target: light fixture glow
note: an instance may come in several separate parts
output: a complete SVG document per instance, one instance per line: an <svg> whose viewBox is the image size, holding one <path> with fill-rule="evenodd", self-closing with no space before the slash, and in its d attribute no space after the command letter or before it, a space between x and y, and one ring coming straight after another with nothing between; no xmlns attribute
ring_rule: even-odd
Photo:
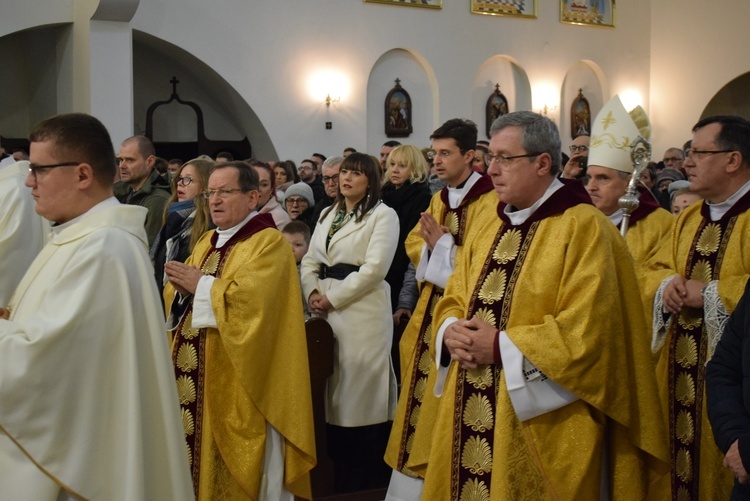
<svg viewBox="0 0 750 501"><path fill-rule="evenodd" d="M316 102L320 102L325 103L328 108L332 103L339 102L347 97L349 90L349 82L345 75L341 72L333 70L321 70L309 76L308 83L308 91L311 98Z"/></svg>

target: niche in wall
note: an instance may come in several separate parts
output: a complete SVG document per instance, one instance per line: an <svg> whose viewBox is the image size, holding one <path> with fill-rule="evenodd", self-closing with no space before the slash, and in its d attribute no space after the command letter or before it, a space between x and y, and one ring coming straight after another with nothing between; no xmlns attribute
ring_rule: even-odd
<svg viewBox="0 0 750 501"><path fill-rule="evenodd" d="M750 96L747 91L750 84L750 71L737 77L722 87L711 99L706 106L701 115L701 119L713 115L737 115L745 118L750 119Z"/></svg>
<svg viewBox="0 0 750 501"><path fill-rule="evenodd" d="M558 125L562 139L563 151L567 153L567 148L572 141L571 120L571 108L574 101L577 97L580 89L589 103L591 114L592 127L594 119L605 103L604 80L603 72L597 64L591 61L578 61L567 71L561 90L559 120Z"/></svg>
<svg viewBox="0 0 750 501"><path fill-rule="evenodd" d="M532 96L530 82L524 69L512 58L506 55L495 55L484 62L479 68L475 76L472 92L472 116L479 130L478 139L486 139L486 126L485 109L488 98L495 90L495 85L499 84L500 90L508 101L508 112L532 109Z"/></svg>

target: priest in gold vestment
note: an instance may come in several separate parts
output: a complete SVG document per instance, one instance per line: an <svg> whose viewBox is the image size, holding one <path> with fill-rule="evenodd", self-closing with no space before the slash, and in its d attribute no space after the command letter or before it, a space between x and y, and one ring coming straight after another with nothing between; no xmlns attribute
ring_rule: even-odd
<svg viewBox="0 0 750 501"><path fill-rule="evenodd" d="M582 185L574 181L564 184L554 177L560 166L560 140L555 124L546 118L532 112L517 112L502 116L492 125L489 170L499 201L497 222L469 244L435 311L437 362L449 370L433 391L442 394L436 428L445 432L434 435L425 479L424 499L441 500L645 499L666 477L668 452L659 437L664 434L664 422L658 400L635 273L625 242L614 227L592 204Z"/></svg>
<svg viewBox="0 0 750 501"><path fill-rule="evenodd" d="M696 500L728 500L732 486L732 473L722 465L725 451L719 450L714 441L706 410L704 380L706 363L710 360L728 319L742 295L750 273L750 254L746 251L750 228L750 121L735 116L716 116L703 119L695 125L692 149L688 150L684 164L692 190L704 199L704 203L691 205L679 215L670 239L659 257L661 262L669 263L673 274L663 281L656 294L654 305L654 349L660 353L657 371L664 399L668 403L669 434L672 469L672 499Z"/></svg>
<svg viewBox="0 0 750 501"><path fill-rule="evenodd" d="M257 213L258 174L245 162L231 162L217 167L209 178L207 195L212 218L218 229L204 234L186 263L170 262L164 266L170 282L164 293L171 324L178 323L173 335L173 359L196 497L200 500L292 500L294 495L310 499L309 471L315 464L314 434L307 353L300 289L295 262L289 246L269 215Z"/></svg>

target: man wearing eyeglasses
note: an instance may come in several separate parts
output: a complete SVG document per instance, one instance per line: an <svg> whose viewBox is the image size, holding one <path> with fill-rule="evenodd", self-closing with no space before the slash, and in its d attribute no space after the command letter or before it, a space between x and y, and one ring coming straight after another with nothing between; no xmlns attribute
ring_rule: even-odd
<svg viewBox="0 0 750 501"><path fill-rule="evenodd" d="M317 222L322 211L333 203L339 195L339 174L341 165L344 160L343 156L334 156L326 159L322 165L322 181L325 189L326 197L315 204L312 219L313 223Z"/></svg>
<svg viewBox="0 0 750 501"><path fill-rule="evenodd" d="M491 128L489 173L499 202L494 222L466 243L461 263L448 281L444 296L435 309L433 327L437 333L433 346L442 371L438 386L427 390L442 394L426 472L423 499L448 499L447 493L478 493L484 499L605 499L647 499L649 483L667 471L667 448L659 438L664 428L647 338L633 335L635 329L646 330L635 272L625 242L612 224L593 205L580 182L562 182L556 177L561 161L560 137L554 122L541 115L523 110L498 117Z"/></svg>
<svg viewBox="0 0 750 501"><path fill-rule="evenodd" d="M660 349L658 370L665 389L664 399L668 404L670 420L669 436L673 451L672 476L673 496L687 491L699 499L728 499L732 485L732 472L723 468L724 455L736 457L738 437L730 432L720 439L721 451L715 444L705 408L704 367L711 358L729 317L736 307L750 275L750 255L747 251L747 238L750 232L750 122L737 116L712 116L699 121L693 128L693 139L683 164L690 182L690 189L705 200L685 209L677 220L670 240L658 257L673 274L660 284L654 304L654 348Z"/></svg>
<svg viewBox="0 0 750 501"><path fill-rule="evenodd" d="M164 210L170 196L171 189L169 181L161 176L155 168L156 152L152 143L146 136L133 136L123 141L117 156L119 165L120 182L115 185L115 193L119 201L125 204L142 206L149 210L145 223L149 247L152 245L163 224Z"/></svg>
<svg viewBox="0 0 750 501"><path fill-rule="evenodd" d="M292 499L290 492L310 500L309 470L315 465L314 435L308 364L300 288L296 264L288 242L277 229L271 215L257 213L259 178L255 170L244 162L230 162L217 166L210 176L204 196L208 201L212 219L218 228L204 234L185 263L174 261L164 264L169 283L164 290L165 302L173 332L174 379L179 389L184 428L197 500L232 499Z"/></svg>
<svg viewBox="0 0 750 501"><path fill-rule="evenodd" d="M683 166L684 160L684 153L682 149L675 147L671 147L665 151L663 158L664 168L672 168L677 170L684 174L685 174L685 170Z"/></svg>
<svg viewBox="0 0 750 501"><path fill-rule="evenodd" d="M566 179L579 179L586 175L586 170L587 158L589 154L590 136L586 135L578 135L569 147L570 157L561 172L560 177Z"/></svg>
<svg viewBox="0 0 750 501"><path fill-rule="evenodd" d="M301 180L305 183L312 189L314 200L316 204L326 198L326 189L323 183L320 175L318 175L317 168L317 164L312 159L306 159L301 162L298 171Z"/></svg>
<svg viewBox="0 0 750 501"><path fill-rule="evenodd" d="M82 114L57 115L38 124L31 135L30 164L26 180L39 214L52 223L52 237L26 273L7 308L0 308L0 489L0 499L50 500L97 499L193 499L183 436L176 430L182 422L174 380L170 377L169 350L143 226L146 209L121 205L113 196L112 187L115 174L114 151L108 131L96 118Z"/></svg>

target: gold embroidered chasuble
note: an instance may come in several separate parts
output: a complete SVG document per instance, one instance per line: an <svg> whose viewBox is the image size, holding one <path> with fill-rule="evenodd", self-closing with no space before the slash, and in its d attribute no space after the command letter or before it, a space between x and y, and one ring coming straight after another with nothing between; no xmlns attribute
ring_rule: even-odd
<svg viewBox="0 0 750 501"><path fill-rule="evenodd" d="M723 466L723 455L715 443L707 415L704 383L705 365L709 359L709 337L706 330L704 312L687 307L669 327L664 345L659 354L657 370L663 401L667 403L667 412L672 470L672 498L683 500L727 500L733 484L732 473ZM718 221L710 221L708 206L704 203L691 205L678 218L670 240L660 256L661 261L670 262L673 273L707 282L718 279L718 295L725 309L731 314L742 295L750 272L750 254L746 250L747 236L750 232L750 195L745 195Z"/></svg>
<svg viewBox="0 0 750 501"><path fill-rule="evenodd" d="M296 495L310 499L309 471L315 464L314 434L306 340L296 265L287 242L276 229L270 216L263 213L254 217L220 249L215 248L217 237L214 230L203 235L187 262L216 277L211 288L211 300L218 328L192 329L192 304L184 314L173 340L173 357L194 484L199 500L257 499L263 471L267 422L285 438L283 487ZM168 312L174 295L174 290L169 284L164 292Z"/></svg>
<svg viewBox="0 0 750 501"><path fill-rule="evenodd" d="M552 195L524 224L516 227L498 219L497 232L484 231L465 249L461 264L450 279L443 299L437 306L435 326L448 317L464 318L474 312L503 331L526 358L548 378L580 398L576 401L522 422L517 417L506 386L504 369L498 366L484 366L478 371L468 372L451 363L440 402L435 428L444 431L433 435L423 494L425 500L452 500L599 499L602 475L608 477L611 499L642 499L666 479L668 453L665 442L661 408L658 401L646 327L631 257L615 226L592 206L581 185L568 183ZM478 387L489 384L490 393L472 390L475 382ZM479 304L498 301L499 311ZM603 456L606 451L609 468L602 473ZM471 426L491 431L477 435ZM497 212L504 219L502 203Z"/></svg>
<svg viewBox="0 0 750 501"><path fill-rule="evenodd" d="M424 477L424 462L428 453L429 441L420 441L416 448L427 449L413 456L418 426L423 434L431 436L438 401L430 390L431 369L434 365L434 358L429 351L434 335L432 317L435 305L442 297L443 289L429 282L422 282L418 303L400 341L401 375L402 387L385 456L386 463L394 469L410 476ZM427 210L440 224L449 228L457 247L455 259L457 263L461 258L463 245L472 238L472 231L480 231L495 219L494 212L497 202L490 178L483 176L473 186L456 209L449 209L447 187L434 195ZM406 238L406 250L412 262L417 266L420 260L424 244L418 223ZM415 461L417 466L413 471L410 467Z"/></svg>

